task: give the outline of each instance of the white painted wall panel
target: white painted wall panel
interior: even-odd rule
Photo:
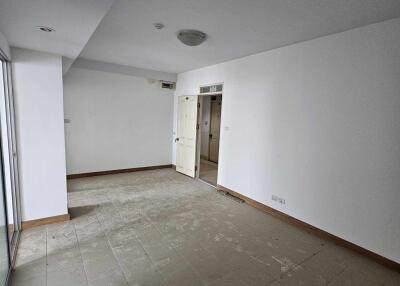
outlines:
[[[173,105],[173,91],[161,89],[159,81],[149,80],[144,78],[126,75],[72,67],[64,78],[64,92],[65,118],[70,119],[70,123],[66,124],[67,173],[71,174],[159,165],[171,164],[171,144]]]
[[[222,111],[220,158],[218,184],[222,185],[338,236],[396,261],[400,262],[400,160],[400,18],[309,41],[212,66],[179,74],[176,96],[198,94],[199,85],[224,81],[224,95]],[[271,200],[272,193],[287,200],[285,206]],[[174,144],[173,161],[176,154]]]
[[[67,213],[66,171],[65,166],[65,148],[63,118],[63,92],[61,56],[21,49],[12,49],[12,64],[16,106],[16,126],[19,157],[19,168],[21,184],[22,216],[23,221],[59,215]]]

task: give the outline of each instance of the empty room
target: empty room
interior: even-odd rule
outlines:
[[[251,286],[321,285],[390,286],[400,285],[400,0],[202,0],[0,0],[0,285],[31,286]]]

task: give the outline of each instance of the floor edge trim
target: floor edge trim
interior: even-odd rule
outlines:
[[[35,227],[44,225],[62,222],[71,220],[70,219],[70,215],[68,214],[64,214],[60,215],[54,216],[31,220],[25,221],[22,222],[21,226],[22,230],[24,230]]]
[[[67,175],[67,179],[74,179],[81,178],[98,176],[125,173],[142,171],[153,170],[169,168],[173,167],[172,163],[167,165],[161,165],[142,167],[133,168],[121,169],[102,171],[92,172],[73,174]]]

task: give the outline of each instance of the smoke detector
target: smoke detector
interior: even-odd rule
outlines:
[[[55,32],[55,29],[50,27],[42,26],[37,26],[37,29],[41,30],[39,31],[48,32]]]
[[[164,28],[166,26],[164,24],[160,23],[154,23],[153,25],[156,29],[160,30]]]
[[[177,38],[184,44],[190,46],[197,46],[204,42],[207,38],[207,35],[203,32],[196,30],[180,30],[179,32],[178,30]]]

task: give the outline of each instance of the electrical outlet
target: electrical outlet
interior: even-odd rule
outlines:
[[[275,195],[272,195],[272,200],[282,204],[285,204],[285,199],[279,197]]]

